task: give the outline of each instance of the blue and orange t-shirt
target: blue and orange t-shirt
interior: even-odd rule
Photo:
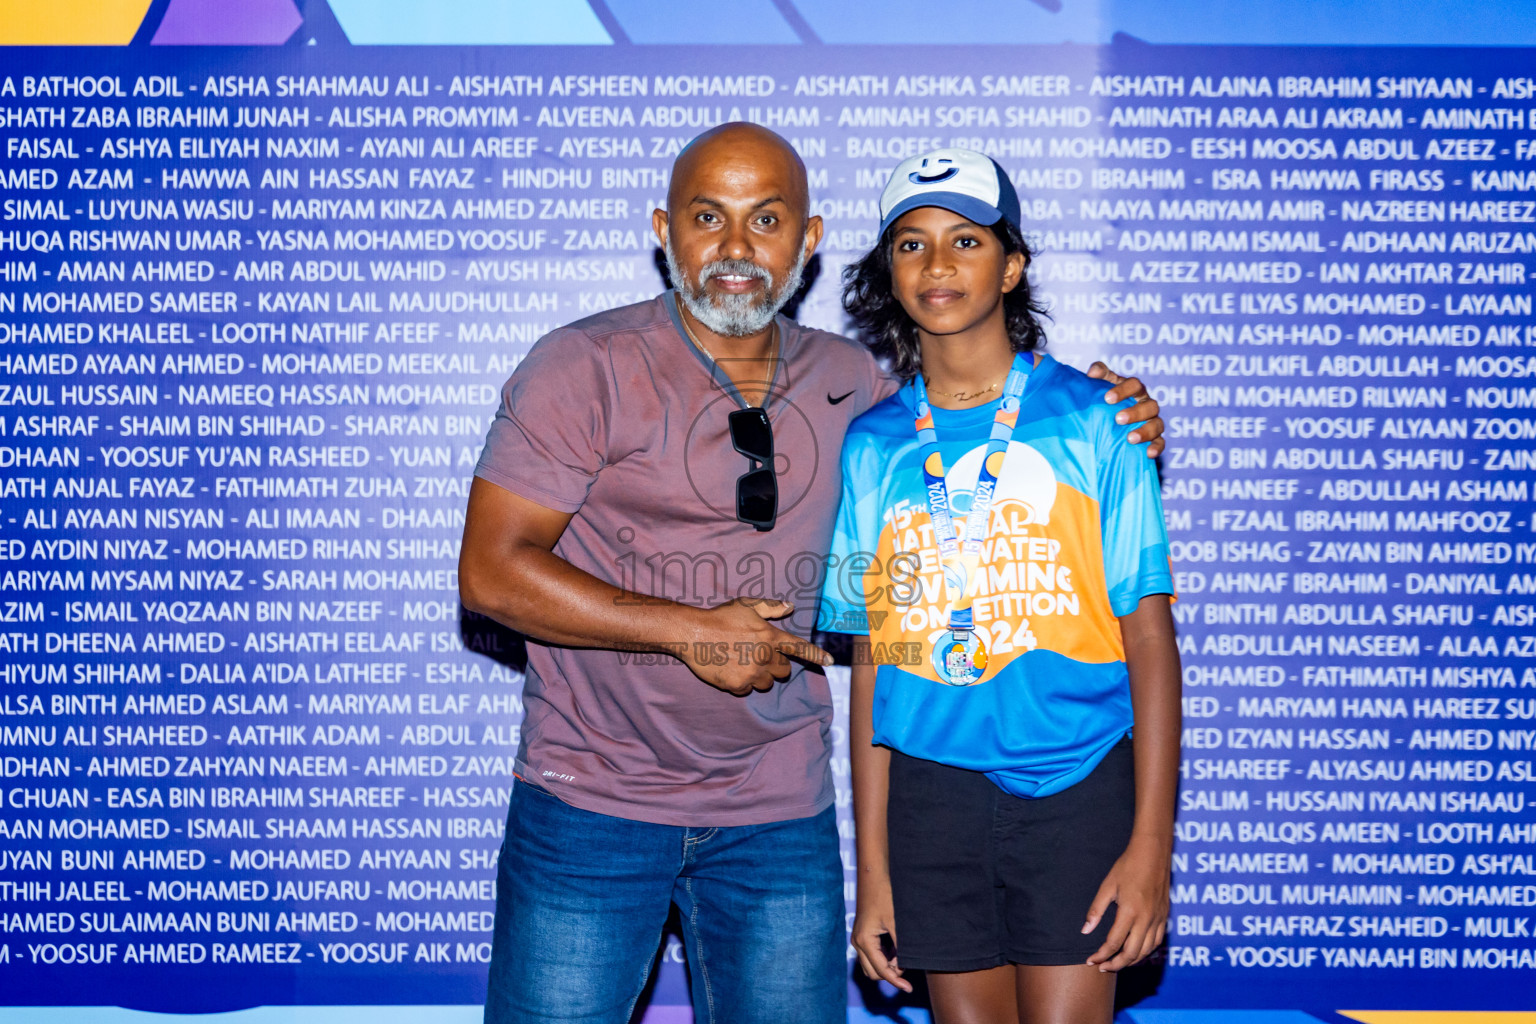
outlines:
[[[1174,593],[1156,470],[1100,397],[1109,387],[1045,355],[1031,373],[992,505],[986,545],[971,583],[975,629],[985,645],[985,672],[971,686],[948,685],[932,664],[933,646],[946,631],[948,599],[928,511],[911,385],[870,409],[850,424],[842,453],[843,490],[817,624],[821,630],[869,635],[878,670],[874,703],[875,742],[924,759],[987,773],[1004,790],[1023,797],[1050,796],[1084,779],[1133,723],[1119,621],[1146,595]],[[962,529],[997,406],[995,402],[965,410],[932,409],[957,531]]]

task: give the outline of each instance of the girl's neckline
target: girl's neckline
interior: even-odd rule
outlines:
[[[934,400],[937,396],[941,401],[952,399],[953,395],[934,389],[930,383],[927,389],[929,407],[936,412],[962,413],[981,408],[995,408],[996,403],[1001,400],[1003,381],[1000,380],[994,384],[991,395],[986,402],[978,405],[955,408],[940,405]],[[1044,353],[1036,351],[1029,354],[1034,361],[1031,367],[1031,372],[1040,367],[1048,356]],[[915,388],[915,383],[909,382],[909,387]]]
[[[930,396],[929,406],[937,425],[947,423],[953,427],[964,427],[970,425],[968,421],[973,418],[988,421],[994,418],[1003,395],[999,394],[988,402],[959,409],[945,408],[934,404]],[[1049,354],[1036,352],[1036,365],[1030,375],[1029,392],[1035,388],[1034,378],[1037,374],[1048,371],[1048,365],[1054,361]],[[915,386],[909,381],[903,388],[906,398],[906,404],[916,413]]]

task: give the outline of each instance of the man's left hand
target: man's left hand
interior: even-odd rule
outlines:
[[[1118,412],[1116,419],[1121,424],[1139,424],[1126,440],[1132,443],[1147,443],[1147,457],[1156,459],[1166,447],[1163,436],[1165,425],[1160,416],[1160,405],[1147,392],[1142,382],[1137,377],[1124,378],[1114,373],[1101,361],[1095,361],[1086,372],[1090,378],[1108,380],[1114,387],[1105,394],[1105,401],[1114,404],[1130,399],[1136,399],[1136,404]]]

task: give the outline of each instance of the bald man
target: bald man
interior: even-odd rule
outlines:
[[[460,565],[462,602],[530,637],[522,738],[499,872],[487,1022],[627,1022],[648,978],[671,906],[680,910],[697,1020],[738,1024],[844,1021],[848,975],[841,866],[829,762],[832,698],[821,667],[831,659],[808,640],[840,493],[839,451],[848,423],[895,388],[861,345],[780,317],[822,235],[800,158],[784,140],[757,125],[727,124],[702,134],[676,159],[665,210],[652,217],[675,290],[559,328],[538,342],[508,381],[471,488]],[[1133,407],[1143,441],[1161,433],[1154,402]],[[1105,397],[1117,401],[1141,390],[1133,380]]]

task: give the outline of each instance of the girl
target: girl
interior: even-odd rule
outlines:
[[[1179,665],[1169,607],[1173,590],[1155,468],[1123,439],[1114,408],[1094,400],[1106,387],[1042,354],[1041,308],[1031,297],[1017,195],[1002,168],[980,153],[947,148],[902,162],[882,194],[880,235],[875,249],[846,272],[845,307],[909,383],[851,424],[843,451],[843,493],[821,612],[821,628],[855,633],[851,731],[859,881],[853,941],[865,973],[910,992],[903,970],[924,969],[937,1022],[1111,1022],[1116,971],[1146,957],[1165,937],[1180,732]]]

